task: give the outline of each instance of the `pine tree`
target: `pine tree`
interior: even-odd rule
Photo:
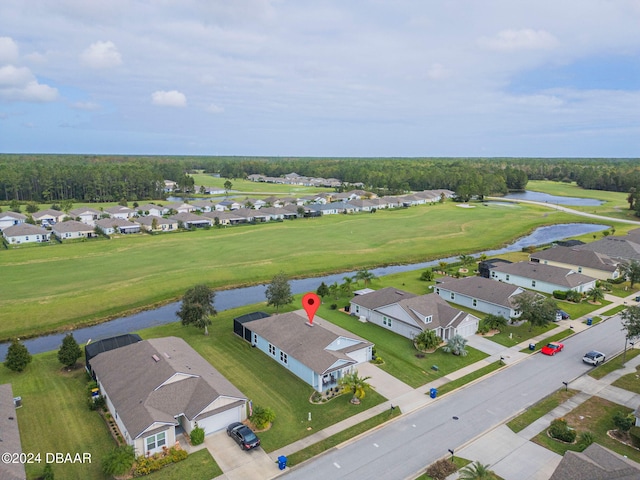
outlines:
[[[15,339],[9,347],[4,363],[6,367],[13,371],[22,372],[31,361],[32,358],[27,349],[20,341]]]
[[[70,367],[74,366],[76,362],[82,355],[82,351],[75,339],[72,333],[68,333],[63,340],[62,345],[58,352],[58,358],[61,363],[66,367]]]

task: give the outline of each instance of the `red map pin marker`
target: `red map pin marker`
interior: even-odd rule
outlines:
[[[306,293],[302,299],[302,303],[303,307],[307,314],[309,320],[309,324],[313,325],[312,324],[314,316],[319,307],[321,302],[319,297],[314,293]]]

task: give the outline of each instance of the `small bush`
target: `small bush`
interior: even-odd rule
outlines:
[[[422,281],[431,281],[433,280],[435,275],[433,271],[434,270],[426,270],[424,271],[423,271],[419,279]]]
[[[489,326],[488,326],[484,320],[481,320],[479,323],[477,333],[481,334],[485,334],[489,332],[490,330]]]
[[[382,357],[377,356],[373,361],[374,364],[379,365],[384,363],[384,359],[383,361]]]
[[[426,470],[426,474],[435,480],[444,480],[450,475],[456,472],[457,469],[454,463],[447,459],[441,459],[430,465]]]
[[[618,430],[624,432],[628,432],[630,428],[634,425],[635,421],[635,416],[632,414],[625,414],[619,411],[613,416],[613,422]]]
[[[566,300],[567,296],[567,292],[566,291],[556,290],[554,291],[553,292],[553,297],[560,300]]]
[[[564,419],[560,418],[552,421],[548,431],[551,437],[564,442],[568,443],[572,443],[575,441],[577,434],[575,430],[570,428],[567,423]]]
[[[331,310],[337,310],[338,306],[338,305],[334,303],[335,304],[331,304],[330,307]]]
[[[114,476],[122,475],[128,472],[132,467],[135,457],[135,453],[133,447],[129,445],[116,447],[104,457],[102,464],[103,473]]]
[[[204,441],[205,434],[204,430],[200,427],[196,424],[195,428],[193,428],[190,434],[190,437],[192,445],[199,445],[203,443]]]
[[[255,425],[256,428],[261,430],[269,426],[275,419],[275,412],[271,408],[267,407],[264,408],[259,406],[255,406],[253,410],[253,414],[250,418],[251,422]]]
[[[133,473],[134,478],[144,476],[159,470],[168,465],[174,463],[181,461],[187,458],[188,454],[186,451],[175,447],[168,448],[164,447],[162,453],[157,453],[148,457],[144,456],[140,456],[135,459],[136,462]]]
[[[629,430],[629,434],[631,438],[632,442],[632,443],[636,448],[640,448],[640,427],[638,426],[632,426]]]
[[[580,451],[584,450],[595,441],[592,433],[590,432],[584,432],[580,434],[580,435],[577,443]]]

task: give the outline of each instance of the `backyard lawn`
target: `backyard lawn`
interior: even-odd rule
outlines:
[[[541,225],[574,221],[574,216],[534,206],[503,208],[496,206],[468,209],[457,208],[453,202],[442,204],[384,211],[373,214],[335,215],[317,218],[161,235],[131,235],[107,241],[92,241],[35,248],[6,250],[0,257],[0,275],[3,279],[3,287],[0,291],[0,339],[30,336],[75,325],[92,323],[122,313],[177,299],[195,283],[204,282],[215,288],[219,288],[268,282],[280,269],[292,277],[317,275],[379,265],[418,262],[450,256],[483,251],[503,245]]]

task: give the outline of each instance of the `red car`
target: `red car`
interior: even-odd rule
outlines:
[[[564,347],[565,346],[561,343],[557,342],[551,342],[546,345],[541,349],[541,353],[552,356],[561,351]]]

